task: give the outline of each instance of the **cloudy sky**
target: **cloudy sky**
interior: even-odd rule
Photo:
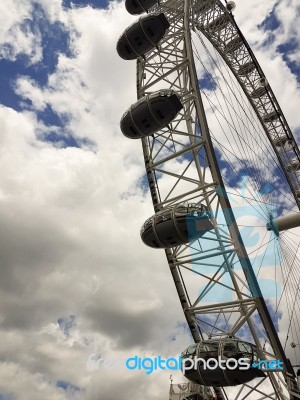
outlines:
[[[163,252],[146,248],[140,240],[139,229],[144,220],[153,213],[149,194],[142,185],[144,169],[140,142],[127,140],[120,132],[119,121],[124,110],[136,99],[135,84],[135,63],[121,60],[115,50],[117,38],[135,18],[126,13],[123,2],[51,0],[1,0],[0,7],[0,242],[0,400],[81,399],[89,400],[121,398],[125,400],[142,397],[146,400],[168,399],[169,373],[157,372],[147,377],[143,371],[132,372],[117,367],[117,360],[134,355],[177,355],[191,341],[184,325],[184,318]],[[300,58],[299,0],[237,0],[236,20],[254,50],[293,130],[300,128],[299,105]]]

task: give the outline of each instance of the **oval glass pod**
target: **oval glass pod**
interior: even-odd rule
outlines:
[[[270,112],[272,113],[267,114],[263,117],[263,121],[266,123],[270,123],[273,122],[278,119],[280,115],[278,111],[274,110],[276,111]]]
[[[265,373],[260,369],[253,366],[253,364],[257,365],[260,361],[259,355],[256,346],[250,343],[236,339],[227,338],[215,339],[206,340],[190,346],[181,354],[182,360],[182,365],[189,367],[194,366],[190,369],[183,369],[184,376],[191,381],[205,386],[222,387],[239,385],[250,381],[259,377],[265,377]],[[197,363],[193,360],[198,359]]]
[[[267,88],[264,86],[259,86],[259,87],[253,90],[251,94],[250,94],[252,98],[257,99],[265,95],[266,93],[267,95]]]
[[[205,205],[187,203],[185,204],[179,204],[165,209],[155,214],[145,222],[141,229],[141,237],[144,243],[149,246],[155,248],[169,248],[187,243],[201,237],[208,231],[214,229],[214,228],[211,218],[210,212]]]
[[[252,72],[255,68],[255,64],[251,61],[241,65],[241,66],[238,71],[238,75],[241,76],[246,76]]]
[[[141,18],[126,29],[119,39],[117,45],[117,51],[120,57],[126,60],[131,60],[136,59],[140,56],[144,56],[149,51],[158,46],[159,42],[164,36],[170,25],[167,19],[163,13],[153,13]]]
[[[195,0],[194,5],[194,13],[204,13],[208,11],[213,5],[211,1],[212,0]]]
[[[125,3],[126,10],[131,14],[133,15],[137,15],[147,11],[156,4],[159,2],[156,0],[126,0]]]
[[[205,26],[205,30],[212,33],[217,33],[221,31],[226,28],[230,21],[227,15],[225,14],[221,14],[221,15],[217,17],[207,25]]]
[[[244,44],[242,38],[239,36],[235,36],[231,41],[227,42],[225,46],[224,47],[224,52],[227,54],[233,53],[239,49]]]
[[[124,135],[129,138],[135,139],[144,137],[152,134],[165,127],[175,118],[177,114],[182,108],[179,95],[173,90],[168,89],[166,90],[162,90],[153,93],[142,98],[131,106],[123,115],[120,123],[120,127]]]
[[[267,81],[266,77],[262,77],[259,79],[259,83],[261,87],[265,87],[268,86],[268,79]]]
[[[230,2],[229,0],[226,4],[226,8],[228,12],[231,12],[235,10],[236,6],[235,2],[230,0]]]

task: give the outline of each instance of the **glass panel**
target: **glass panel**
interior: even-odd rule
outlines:
[[[191,346],[187,349],[188,354],[192,355],[196,353],[197,344],[196,346],[196,344]]]
[[[255,346],[252,346],[253,350],[253,361],[256,362],[260,361],[260,360],[257,350]]]
[[[171,213],[168,209],[167,211],[164,211],[164,213],[158,214],[156,214],[155,219],[155,224],[158,224],[164,221],[167,221],[171,219]]]
[[[246,353],[248,353],[252,354],[252,349],[251,345],[245,342],[238,342],[238,345],[239,351]]]
[[[218,351],[219,347],[219,342],[202,342],[200,347],[200,351],[203,352],[207,352]]]
[[[144,230],[145,230],[150,226],[152,225],[152,218],[151,218],[147,220],[146,221],[143,226]]]
[[[224,343],[224,351],[237,351],[237,342],[235,341],[228,341]]]

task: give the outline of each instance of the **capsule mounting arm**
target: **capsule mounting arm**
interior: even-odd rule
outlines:
[[[300,226],[300,212],[295,212],[281,217],[275,218],[270,217],[270,220],[268,224],[267,222],[267,230],[270,231],[272,230],[277,236],[279,236],[279,232],[298,227]]]

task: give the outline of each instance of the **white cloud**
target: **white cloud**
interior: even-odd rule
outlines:
[[[19,54],[27,55],[31,63],[35,63],[41,60],[42,56],[41,39],[40,32],[36,29],[32,30],[28,23],[31,17],[32,7],[30,2],[14,0],[9,2],[1,2],[0,9],[0,42],[1,46],[0,57],[15,61]]]

